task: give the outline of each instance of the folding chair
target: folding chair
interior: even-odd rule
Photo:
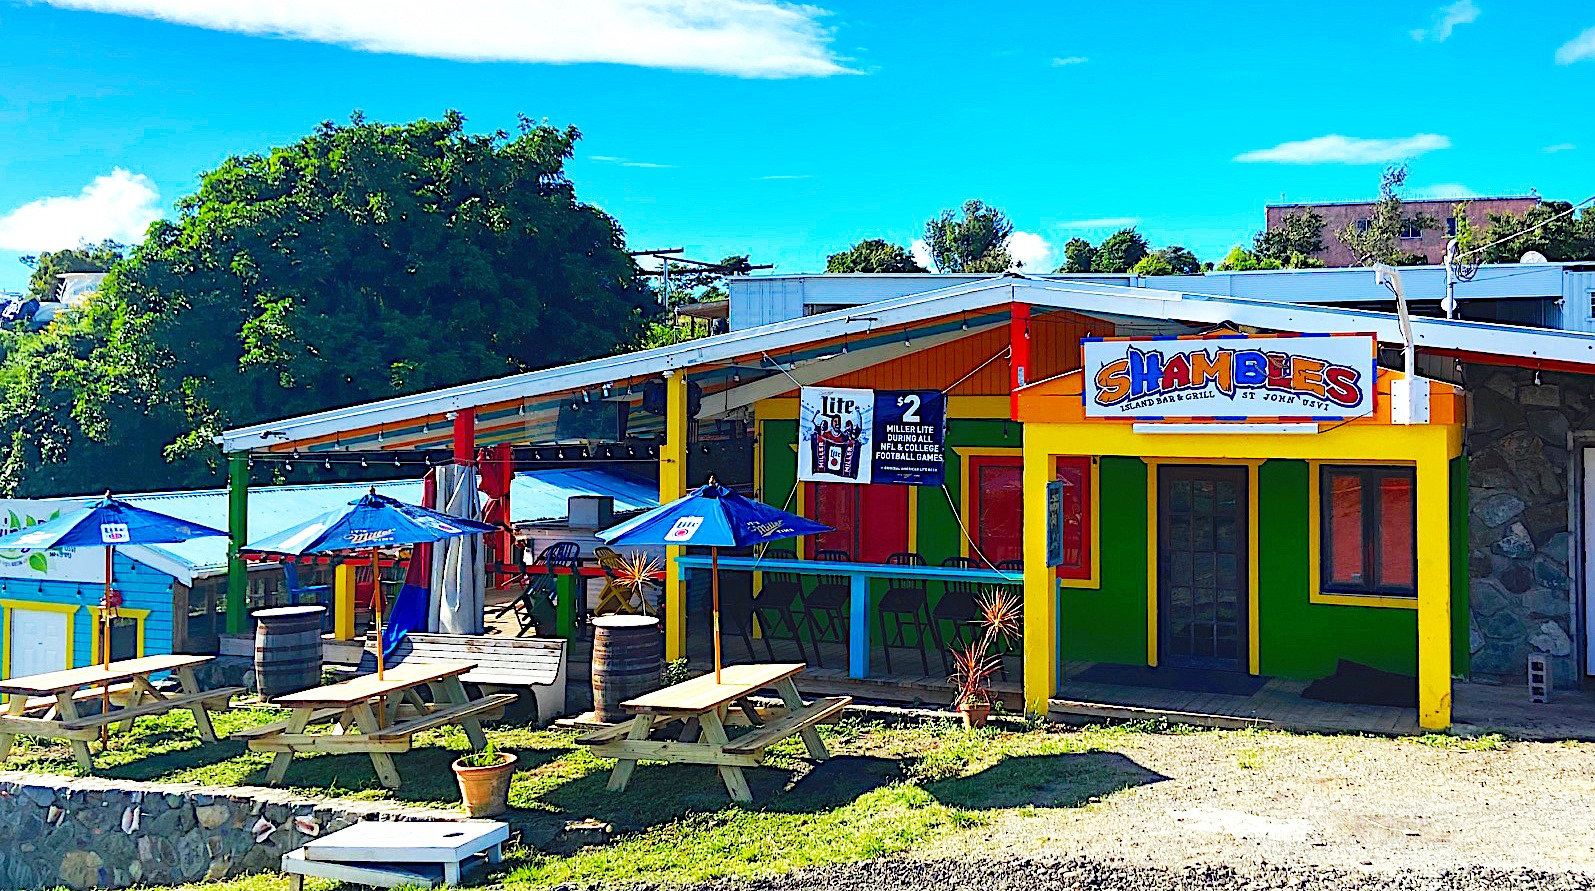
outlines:
[[[878,623],[888,674],[892,673],[891,652],[892,648],[917,649],[921,657],[924,674],[929,676],[929,665],[926,644],[931,643],[939,647],[940,636],[931,620],[926,579],[891,578],[878,607]],[[901,566],[926,566],[926,561],[918,553],[902,552],[889,555],[887,564]],[[888,616],[894,619],[889,631]],[[909,631],[913,631],[913,641],[909,639]]]
[[[802,594],[802,583],[798,574],[784,571],[762,570],[762,586],[751,602],[752,616],[757,619],[768,657],[772,662],[776,658],[771,644],[771,640],[788,640],[795,643],[802,661],[807,662],[808,658],[802,638],[802,622],[798,617],[797,603]],[[797,560],[796,551],[780,548],[767,548],[762,555],[765,560]]]
[[[846,649],[849,631],[845,613],[851,598],[850,578],[845,575],[820,575],[804,597],[804,611],[817,664],[824,668],[822,643],[842,643]],[[837,549],[824,549],[816,552],[813,559],[822,562],[852,562],[848,551]]]
[[[941,638],[944,669],[951,675],[950,649],[970,646],[974,641],[981,611],[978,603],[979,587],[977,582],[966,580],[949,580],[944,583],[944,593],[933,609],[931,616],[933,625]],[[971,557],[955,556],[942,561],[942,567],[965,569],[977,568],[977,561]],[[950,627],[950,633],[943,633],[944,627]]]

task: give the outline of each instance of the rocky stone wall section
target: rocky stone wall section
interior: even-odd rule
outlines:
[[[277,790],[254,787],[225,788],[55,777],[0,771],[0,889],[123,888],[138,885],[180,885],[277,868],[282,855],[314,837],[365,820],[459,820],[461,813],[370,802],[312,799]]]
[[[1577,545],[1571,534],[1571,487],[1572,434],[1595,431],[1595,377],[1542,372],[1537,383],[1532,370],[1466,365],[1464,373],[1472,404],[1465,449],[1469,457],[1469,570],[1471,589],[1470,632],[1471,670],[1474,676],[1519,684],[1525,680],[1527,657],[1536,651],[1550,656],[1556,687],[1576,687],[1581,677],[1575,657],[1578,622],[1574,612]]]

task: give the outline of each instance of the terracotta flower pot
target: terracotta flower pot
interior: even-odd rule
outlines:
[[[991,709],[990,703],[985,702],[963,701],[957,708],[966,729],[977,729],[986,726]]]
[[[452,768],[456,775],[464,807],[470,817],[484,817],[500,815],[508,809],[507,798],[511,779],[517,760],[515,755],[501,752],[502,761],[498,764],[485,767],[472,767],[463,765],[459,759],[452,763]]]

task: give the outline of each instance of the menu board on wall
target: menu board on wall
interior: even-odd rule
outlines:
[[[816,482],[940,485],[944,482],[945,396],[937,391],[881,391],[857,388],[804,387],[800,392],[798,451],[798,479]]]

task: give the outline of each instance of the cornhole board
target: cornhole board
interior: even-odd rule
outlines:
[[[384,888],[412,885],[430,888],[443,884],[459,885],[463,866],[499,862],[510,827],[505,823],[493,821],[365,821],[314,840],[282,857],[281,870],[291,876],[294,891],[302,889],[304,875]]]

